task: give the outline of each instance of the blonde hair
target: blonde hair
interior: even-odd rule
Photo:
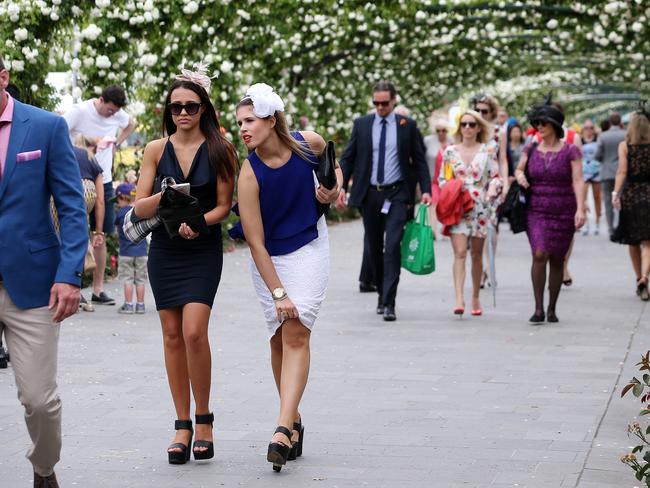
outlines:
[[[88,158],[92,160],[95,156],[97,145],[96,138],[92,138],[88,136],[82,135],[84,134],[79,134],[75,139],[75,146],[85,149],[88,155]]]
[[[458,124],[455,131],[453,135],[458,141],[462,142],[461,120],[465,115],[469,115],[474,118],[480,128],[480,131],[477,135],[477,141],[484,144],[488,142],[491,137],[489,124],[485,120],[479,113],[474,110],[466,109],[465,111],[461,112],[458,118]]]
[[[311,150],[307,142],[302,143],[291,136],[286,118],[283,112],[276,111],[273,116],[276,120],[274,129],[278,137],[283,144],[287,146],[301,158],[310,162],[308,154]],[[253,100],[247,97],[239,102],[236,108],[236,110],[243,106],[253,106]]]
[[[650,143],[650,121],[644,113],[635,113],[631,117],[627,133],[625,137],[627,144],[645,144]]]

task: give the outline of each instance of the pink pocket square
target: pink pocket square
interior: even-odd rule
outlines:
[[[41,150],[36,150],[34,151],[30,151],[26,152],[18,153],[16,157],[16,162],[21,163],[37,159],[41,157]]]

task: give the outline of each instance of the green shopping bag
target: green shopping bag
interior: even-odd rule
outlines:
[[[432,229],[428,222],[428,217],[427,206],[420,205],[417,219],[411,220],[407,222],[401,244],[401,266],[414,274],[421,275],[429,274],[435,271],[434,239]]]

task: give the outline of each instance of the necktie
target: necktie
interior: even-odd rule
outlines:
[[[377,183],[381,185],[384,181],[384,177],[386,145],[386,138],[387,122],[385,118],[382,118],[381,123],[381,133],[379,143],[378,165],[377,172]]]

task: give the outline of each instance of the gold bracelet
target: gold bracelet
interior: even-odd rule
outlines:
[[[103,237],[106,234],[103,232],[93,231],[93,234],[94,236],[99,235]]]

